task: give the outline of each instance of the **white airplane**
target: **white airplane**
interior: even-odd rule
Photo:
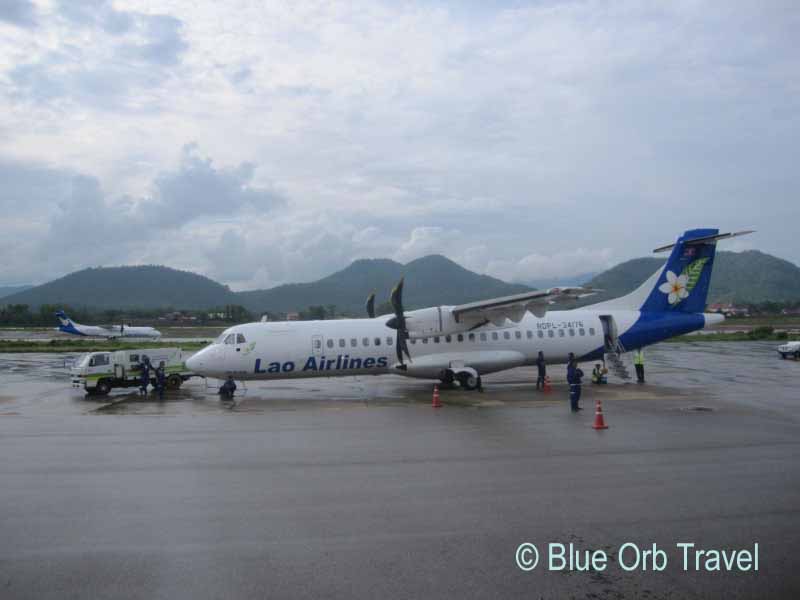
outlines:
[[[372,313],[373,296],[368,301],[368,319],[291,322],[260,322],[238,325],[225,330],[219,338],[186,361],[187,368],[204,376],[250,380],[389,374],[439,380],[450,385],[455,380],[465,389],[475,389],[478,376],[534,363],[540,350],[549,364],[566,363],[571,352],[580,361],[606,359],[620,377],[628,376],[619,354],[722,322],[723,315],[704,313],[717,241],[752,232],[719,234],[717,229],[689,229],[673,244],[658,248],[654,252],[672,251],[666,263],[636,290],[622,297],[573,310],[549,311],[553,304],[577,299],[600,291],[581,287],[555,288],[453,306],[439,306],[405,312],[402,305],[402,279],[390,297],[395,314],[375,317]]]
[[[64,333],[81,336],[92,337],[100,337],[108,339],[127,338],[152,338],[156,339],[161,337],[161,333],[152,327],[137,327],[122,325],[105,327],[97,326],[84,325],[76,323],[66,315],[63,311],[60,310],[55,313],[60,322],[60,326],[56,330]]]

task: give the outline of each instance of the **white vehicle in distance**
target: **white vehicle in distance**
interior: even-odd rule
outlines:
[[[156,348],[152,349],[129,349],[110,352],[94,352],[83,355],[70,369],[73,388],[83,388],[90,395],[106,395],[114,388],[139,387],[141,380],[140,364],[147,356],[153,368],[150,375],[150,383],[155,384],[155,369],[163,361],[165,368],[167,389],[178,389],[184,382],[194,375],[186,367],[185,362],[187,355],[179,348]]]
[[[793,341],[782,345],[777,348],[777,350],[780,355],[782,359],[785,359],[792,355],[795,359],[800,359],[800,341]]]

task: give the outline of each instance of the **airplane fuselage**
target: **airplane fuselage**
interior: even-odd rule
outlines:
[[[126,327],[114,326],[109,328],[97,326],[93,326],[71,323],[68,325],[62,325],[55,330],[68,334],[89,337],[97,337],[109,339],[126,338],[140,339],[144,338],[151,339],[158,338],[162,335],[159,331],[151,327],[136,327],[124,326]]]
[[[261,322],[239,325],[226,330],[219,340],[190,359],[189,368],[210,376],[222,377],[230,375],[239,380],[259,380],[396,373],[411,377],[438,378],[442,371],[466,365],[483,374],[535,363],[539,351],[543,352],[548,364],[565,363],[572,352],[579,360],[594,360],[603,357],[606,335],[612,335],[629,348],[642,347],[673,336],[703,328],[709,317],[702,314],[650,315],[637,311],[597,311],[578,309],[565,311],[550,311],[540,319],[529,313],[517,323],[510,321],[501,326],[488,324],[473,331],[408,340],[411,359],[400,369],[395,353],[396,331],[386,326],[391,314],[374,318],[295,322]]]

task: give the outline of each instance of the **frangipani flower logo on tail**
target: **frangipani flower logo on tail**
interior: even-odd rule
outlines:
[[[674,305],[690,295],[687,289],[688,276],[684,274],[678,276],[672,271],[667,271],[666,276],[668,280],[659,286],[659,290],[663,293],[668,294],[668,301],[670,305]]]
[[[709,258],[702,258],[694,261],[685,267],[680,275],[676,275],[673,271],[667,271],[666,276],[667,280],[658,287],[659,291],[668,295],[668,301],[671,306],[676,305],[689,296],[689,294],[698,282],[704,266]]]

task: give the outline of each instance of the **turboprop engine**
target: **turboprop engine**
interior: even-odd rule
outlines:
[[[472,322],[457,322],[452,312],[452,307],[446,306],[440,306],[410,311],[405,313],[407,333],[409,338],[416,339],[439,335],[462,333],[467,331],[482,321]]]

